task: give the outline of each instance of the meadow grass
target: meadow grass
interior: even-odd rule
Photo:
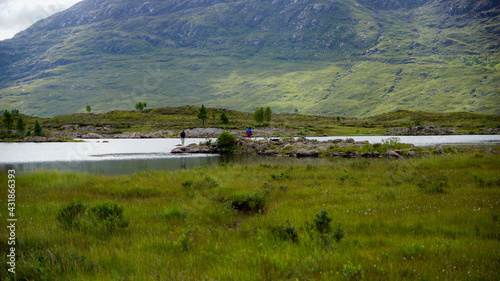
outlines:
[[[477,152],[401,160],[329,159],[301,164],[266,163],[247,165],[228,165],[173,171],[150,171],[121,176],[109,176],[49,171],[17,174],[16,213],[18,219],[16,280],[342,280],[399,280],[403,279],[422,280],[438,279],[457,280],[498,280],[500,276],[500,156]],[[126,226],[113,228],[98,227],[88,210],[111,203],[123,208]],[[85,205],[87,211],[76,218],[80,224],[66,225],[57,220],[59,212],[74,205],[75,199]],[[331,230],[320,233],[315,225],[323,209],[331,219]],[[14,276],[7,273],[6,256],[2,254],[0,280],[15,280]],[[7,252],[7,233],[2,230],[0,240],[1,253]],[[7,191],[2,188],[0,195],[2,206],[6,205]],[[5,206],[0,212],[3,218],[7,217]],[[1,174],[0,180],[7,183],[7,175]],[[340,229],[346,236],[334,235]],[[254,208],[239,208],[243,203]]]

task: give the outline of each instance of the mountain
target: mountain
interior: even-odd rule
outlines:
[[[38,116],[50,116],[85,111],[86,105],[91,105],[93,112],[105,112],[117,109],[133,109],[136,102],[147,102],[148,107],[171,106],[190,104],[250,111],[262,106],[270,106],[274,112],[296,112],[308,114],[367,116],[400,109],[440,112],[463,111],[493,114],[500,114],[500,1],[478,0],[171,0],[133,1],[129,0],[85,0],[68,9],[38,22],[12,39],[0,42],[0,108],[18,108],[21,112]]]

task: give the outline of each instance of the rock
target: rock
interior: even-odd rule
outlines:
[[[417,151],[411,150],[409,150],[407,155],[409,156],[407,157],[412,157],[412,158],[417,156],[418,155]]]
[[[319,155],[319,151],[317,150],[313,150],[299,149],[297,152],[296,156],[300,158],[301,157],[318,157]]]
[[[373,157],[373,154],[368,152],[365,153],[364,154],[363,152],[362,157],[366,158],[370,158]]]
[[[354,139],[353,138],[349,138],[345,141],[348,143],[355,143]]]
[[[35,136],[29,136],[31,137],[27,137],[23,139],[23,142],[45,142],[46,140],[46,138],[45,137]]]
[[[270,156],[279,154],[279,152],[275,150],[268,150],[266,151],[261,154],[266,155]]]
[[[60,128],[64,130],[66,131],[69,130],[77,130],[79,126],[78,124],[75,124],[71,125],[65,125]]]
[[[386,157],[389,158],[391,157],[402,158],[402,155],[401,155],[394,151],[389,149],[389,150],[386,151]]]
[[[376,158],[380,157],[380,153],[377,151],[376,151],[372,153],[373,157]]]
[[[83,139],[101,139],[104,137],[98,134],[92,133],[87,133],[89,134],[85,134],[80,137]]]
[[[440,154],[444,153],[444,150],[442,146],[438,145],[435,147],[436,152]]]
[[[172,150],[171,153],[177,154],[181,153],[185,153],[187,151],[187,147],[183,147],[183,146],[181,147],[177,147]]]

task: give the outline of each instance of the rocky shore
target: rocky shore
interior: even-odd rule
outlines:
[[[430,150],[423,150],[415,147],[411,144],[397,144],[400,148],[392,148],[379,144],[371,144],[366,141],[360,142],[355,142],[352,138],[344,140],[340,139],[324,141],[309,140],[302,137],[296,140],[291,138],[283,140],[279,139],[257,140],[250,140],[246,138],[239,138],[236,149],[230,152],[240,154],[249,154],[271,156],[310,157],[329,156],[343,158],[381,158],[385,157],[390,158],[416,157],[422,155],[433,153],[444,153],[443,148],[439,145]],[[186,153],[220,153],[225,151],[218,148],[217,144],[213,143],[191,144],[187,146],[178,146],[170,152],[177,154]]]

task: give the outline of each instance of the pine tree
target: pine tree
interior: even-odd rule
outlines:
[[[17,121],[16,128],[19,133],[22,134],[22,131],[23,133],[26,127],[26,125],[24,121],[20,115],[17,119]]]
[[[208,116],[208,113],[205,107],[204,106],[203,104],[202,107],[201,107],[197,116],[200,120],[201,118],[203,122],[203,127],[204,125],[204,123]]]
[[[221,119],[222,123],[227,124],[229,123],[229,120],[226,114],[224,113],[226,112],[223,112],[220,117],[220,121]]]
[[[268,123],[271,122],[272,113],[272,109],[271,111],[270,107],[266,107],[265,111],[264,112],[264,121]]]
[[[3,124],[7,129],[10,134],[13,124],[13,119],[12,115],[8,110],[4,110],[3,115]]]
[[[35,135],[37,136],[41,136],[42,134],[42,128],[37,119],[36,121],[34,131]]]
[[[89,114],[91,112],[91,108],[90,105],[88,105],[86,106],[86,110]]]

